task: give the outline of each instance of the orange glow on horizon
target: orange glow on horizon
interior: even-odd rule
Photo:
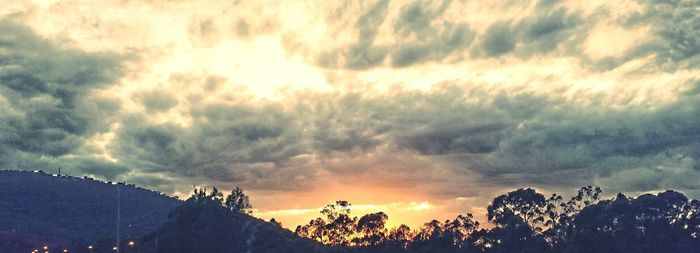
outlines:
[[[282,223],[283,227],[287,228],[293,231],[297,225],[304,225],[314,218],[321,217],[320,211],[326,205],[331,204],[338,200],[345,200],[352,204],[351,209],[351,216],[359,218],[368,213],[383,212],[389,216],[386,226],[388,230],[404,223],[413,229],[420,228],[423,224],[434,219],[441,221],[455,218],[458,214],[473,213],[477,219],[481,219],[484,215],[483,209],[462,204],[469,198],[462,197],[449,199],[437,199],[410,191],[385,187],[332,185],[327,188],[323,187],[301,194],[296,193],[284,194],[262,194],[253,191],[251,198],[254,209],[253,216],[266,220],[273,218]]]

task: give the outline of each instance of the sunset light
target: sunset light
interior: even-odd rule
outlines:
[[[145,253],[250,252],[386,253],[527,252],[562,253],[582,252],[697,253],[700,246],[700,71],[700,0],[622,0],[612,1],[522,0],[459,1],[455,0],[224,0],[4,0],[0,2],[0,252]]]

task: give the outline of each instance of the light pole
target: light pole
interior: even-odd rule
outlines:
[[[116,253],[119,253],[120,249],[119,245],[120,239],[120,193],[119,184],[118,181],[116,185],[115,185],[117,189],[117,227],[116,246]]]

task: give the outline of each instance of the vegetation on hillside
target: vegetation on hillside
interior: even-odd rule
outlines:
[[[200,189],[180,207],[174,211],[166,226],[159,232],[163,238],[157,252],[376,252],[416,253],[429,252],[480,252],[503,253],[519,252],[556,253],[660,252],[696,253],[700,251],[700,203],[674,191],[642,195],[635,198],[619,194],[613,198],[605,199],[600,198],[601,189],[588,186],[580,189],[577,195],[568,200],[557,194],[547,197],[531,188],[515,190],[496,197],[487,208],[490,228],[482,228],[472,214],[459,215],[455,219],[443,221],[434,220],[426,223],[420,228],[412,229],[405,225],[390,229],[385,226],[389,216],[382,212],[367,214],[359,218],[351,216],[351,204],[341,200],[327,206],[320,211],[322,216],[296,228],[293,234],[280,228],[275,224],[256,219],[226,205],[220,193],[216,190],[209,194]]]

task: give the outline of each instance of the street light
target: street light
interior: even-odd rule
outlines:
[[[153,228],[140,225],[129,224],[128,227],[130,229],[134,228],[147,230],[151,230]],[[158,229],[153,230],[155,237],[154,244],[155,242],[155,250],[159,249],[158,248],[158,242],[159,244],[158,237]]]

